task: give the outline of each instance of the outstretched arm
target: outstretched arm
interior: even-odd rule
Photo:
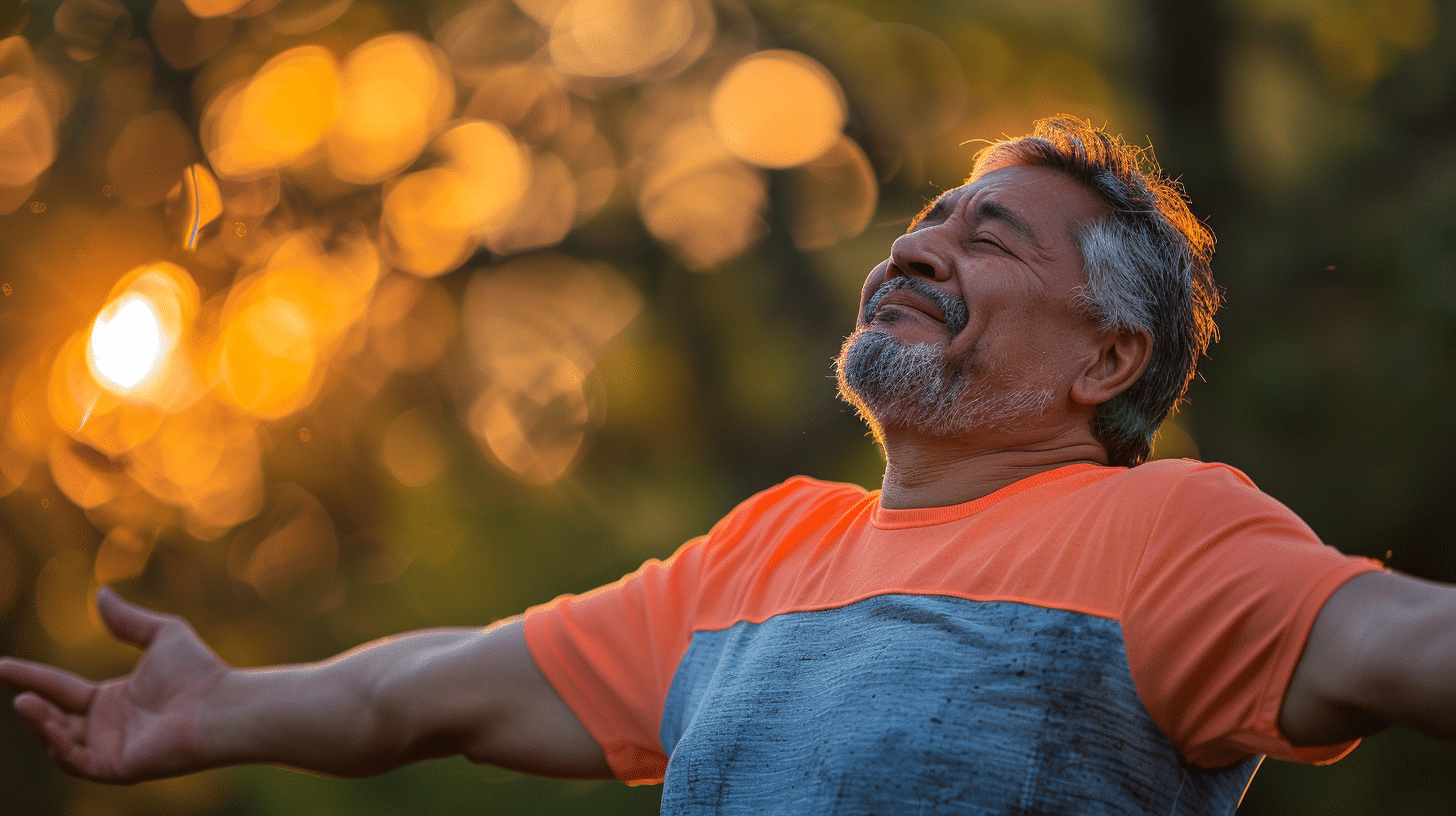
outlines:
[[[1390,724],[1401,724],[1435,737],[1456,738],[1456,588],[1398,574],[1374,572],[1354,577],[1331,596],[1317,618],[1283,701],[1279,722],[1282,733],[1296,746],[1333,745],[1373,733]]]
[[[97,598],[103,621],[117,638],[146,650],[134,672],[125,677],[97,683],[48,666],[0,656],[0,680],[24,689],[14,705],[64,770],[95,781],[129,783],[238,763],[274,763],[340,776],[370,776],[416,760],[457,754],[524,772],[574,778],[611,778],[600,748],[539,672],[526,647],[519,619],[488,628],[427,630],[378,641],[321,663],[247,670],[232,669],[214,655],[184,620],[129,604],[107,588]]]

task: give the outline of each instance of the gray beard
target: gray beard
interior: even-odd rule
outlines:
[[[956,367],[945,356],[945,346],[923,342],[909,347],[881,328],[862,326],[847,338],[835,363],[840,398],[852,405],[882,442],[885,428],[905,428],[936,438],[956,438],[978,430],[1015,430],[1041,415],[1055,399],[1052,390],[1021,384],[1002,389],[972,365],[970,374]]]

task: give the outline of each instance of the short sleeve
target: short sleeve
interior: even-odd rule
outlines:
[[[691,541],[665,561],[649,560],[633,573],[609,585],[578,595],[565,595],[526,611],[523,629],[529,651],[545,677],[602,748],[615,776],[630,784],[656,783],[663,780],[667,762],[660,736],[662,712],[675,673],[702,612],[705,584],[721,583],[722,553],[742,538],[746,529],[788,512],[786,499],[812,493],[812,481],[799,477],[758,494],[738,506],[705,536]]]
[[[1151,533],[1127,594],[1122,620],[1130,667],[1146,707],[1186,761],[1204,767],[1222,767],[1251,754],[1318,764],[1333,762],[1352,750],[1356,742],[1327,747],[1295,748],[1280,734],[1277,723],[1284,695],[1318,613],[1334,591],[1354,576],[1380,568],[1377,562],[1350,557],[1324,544],[1293,512],[1259,490],[1239,471],[1220,465],[1205,465],[1187,472],[1168,493],[1151,524]]]
[[[632,785],[661,782],[667,763],[658,732],[662,709],[677,662],[685,651],[691,626],[692,596],[705,538],[688,543],[665,562],[650,560],[635,572],[614,583],[580,595],[566,595],[526,611],[524,629],[527,644],[540,670],[601,747],[616,777]]]

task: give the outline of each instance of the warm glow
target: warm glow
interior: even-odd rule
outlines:
[[[63,345],[52,364],[45,395],[48,408],[56,425],[77,441],[113,459],[131,450],[155,433],[162,416],[145,398],[155,391],[157,382],[167,378],[158,376],[148,378],[140,388],[120,397],[104,385],[87,353],[89,331],[74,333]],[[70,496],[91,492],[84,480],[69,480],[65,478],[63,463],[55,448],[56,441],[66,437],[51,437],[47,442],[52,478]],[[84,476],[89,471],[76,471]]]
[[[201,18],[207,18],[230,14],[237,11],[247,4],[250,0],[183,0],[188,10],[195,16]]]
[[[552,153],[540,153],[535,156],[530,171],[530,186],[507,222],[491,224],[486,231],[485,243],[494,252],[504,255],[556,245],[564,239],[574,225],[578,206],[577,182],[573,174],[562,158]]]
[[[405,175],[394,182],[385,193],[382,220],[393,246],[395,266],[420,275],[431,276],[452,270],[475,249],[483,233],[501,227],[525,196],[532,173],[528,155],[505,128],[491,122],[467,122],[442,133],[434,147],[442,159],[441,165]]]
[[[738,62],[726,73],[715,88],[710,103],[710,115],[715,130],[729,150],[746,161],[766,168],[784,168],[810,161],[834,146],[846,121],[846,105],[836,79],[818,62],[795,51],[777,50],[756,53]]]
[[[6,200],[1,212],[13,210],[28,193],[31,185],[44,170],[49,167],[55,156],[55,137],[52,116],[47,106],[39,72],[29,45],[21,36],[15,36],[0,40],[0,157],[0,188],[11,187],[20,188],[25,195],[14,197],[0,196]]]
[[[164,333],[153,305],[140,295],[130,295],[106,307],[94,322],[87,352],[99,381],[109,390],[119,394],[129,393],[156,371],[169,351],[164,340]]]
[[[318,45],[306,45],[284,51],[265,63],[247,83],[229,88],[212,101],[204,118],[205,143],[214,168],[225,176],[248,176],[261,171],[287,166],[317,146],[333,124],[339,95],[337,66],[331,53]]]
[[[186,271],[173,264],[156,261],[133,269],[114,285],[110,298],[93,323],[85,344],[85,364],[95,382],[112,394],[127,397],[129,401],[161,405],[189,401],[194,395],[195,383],[190,382],[185,368],[173,364],[198,306],[198,289]],[[74,409],[90,414],[96,399],[81,397],[89,384],[75,381],[67,389],[79,399]]]
[[[459,124],[441,134],[434,144],[434,149],[443,157],[445,166],[463,176],[471,194],[456,217],[476,230],[487,229],[502,222],[516,206],[526,191],[530,170],[525,152],[507,128],[492,122],[474,121]]]
[[[237,406],[262,419],[276,419],[302,408],[312,396],[318,359],[313,326],[305,310],[292,300],[260,293],[244,299],[246,304],[233,313],[223,330],[219,345],[218,370],[223,391]]]
[[[48,464],[53,483],[77,506],[87,509],[96,508],[112,500],[129,487],[134,490],[133,486],[126,483],[121,467],[87,446],[77,444],[67,437],[57,436],[48,453]]]
[[[789,206],[790,231],[796,246],[804,250],[821,249],[861,233],[869,223],[877,205],[878,187],[873,168],[858,143],[844,135],[833,148],[812,161],[788,171],[786,198]]]
[[[663,64],[688,48],[694,39],[706,40],[713,17],[707,3],[688,0],[570,0],[554,15],[549,46],[552,61],[566,73],[604,77],[618,77],[639,74]]]
[[[467,339],[474,362],[489,384],[475,399],[466,417],[468,426],[486,450],[509,471],[525,481],[542,485],[565,476],[578,458],[595,417],[593,395],[588,378],[604,345],[627,325],[641,308],[641,297],[630,282],[606,264],[586,264],[561,256],[545,254],[524,257],[489,273],[478,273],[468,285],[463,312]]]
[[[339,71],[340,95],[339,115],[326,143],[329,166],[337,178],[356,183],[374,183],[392,176],[414,160],[454,107],[453,84],[440,49],[410,34],[397,33],[375,38],[357,47],[344,61]]]
[[[363,316],[379,273],[378,255],[371,241],[359,231],[336,238],[333,252],[325,251],[317,235],[310,232],[298,232],[278,241],[263,273],[243,286],[252,297],[273,295],[291,302],[303,311],[320,341],[329,342],[343,334]]]
[[[695,269],[706,269],[743,251],[767,230],[762,215],[767,206],[767,182],[764,172],[729,154],[705,122],[691,120],[663,129],[642,152],[644,172],[638,193],[638,204],[647,227],[654,237],[673,248],[687,265]]]
[[[396,266],[419,275],[430,276],[441,274],[455,268],[475,249],[477,238],[471,224],[464,218],[475,191],[463,175],[446,168],[432,168],[407,175],[397,181],[384,196],[383,223],[393,243],[393,261]]]

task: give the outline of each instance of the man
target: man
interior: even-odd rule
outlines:
[[[24,689],[14,705],[69,773],[123,783],[234,763],[270,762],[352,777],[452,753],[535,774],[664,782],[664,813],[906,813],[940,809],[985,813],[1231,813],[1262,755],[1317,763],[1337,759],[1360,737],[1395,722],[1438,735],[1456,735],[1456,593],[1326,549],[1300,521],[1231,468],[1186,461],[1145,463],[1154,431],[1177,403],[1212,332],[1217,293],[1208,271],[1213,239],[1144,154],[1075,119],[1041,121],[1035,135],[984,150],[968,183],[939,197],[866,280],[859,322],[836,363],[842,392],[869,421],[887,456],[881,492],[797,478],[749,499],[703,537],[611,586],[554,602],[485,630],[431,630],[380,641],[319,664],[237,671],[221,663],[182,620],[135,607],[103,589],[100,612],[115,636],[146,650],[133,675],[99,684],[38,664],[0,657],[0,678]]]

